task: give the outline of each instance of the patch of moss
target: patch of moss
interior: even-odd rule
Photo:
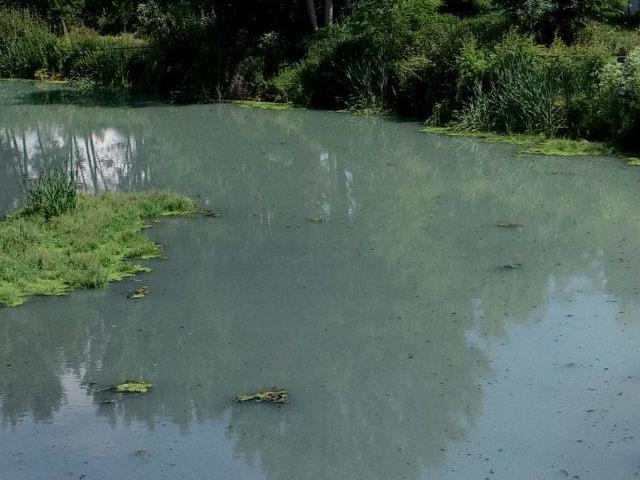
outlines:
[[[602,143],[562,138],[551,138],[543,136],[515,134],[506,135],[487,132],[464,131],[449,127],[426,127],[421,130],[433,134],[450,136],[478,138],[493,143],[506,143],[520,146],[517,151],[520,154],[534,154],[556,156],[595,156],[593,155],[623,157],[631,165],[640,165],[640,158],[630,157]]]
[[[238,100],[238,101],[231,102],[245,108],[253,108],[266,110],[279,111],[283,111],[290,110],[296,107],[291,103],[281,103],[261,101],[245,100]]]
[[[0,305],[15,306],[22,304],[32,295],[63,295],[74,289],[101,287],[109,283],[150,269],[131,260],[152,258],[160,256],[160,246],[143,234],[147,220],[159,217],[194,214],[197,210],[192,200],[176,194],[161,192],[141,193],[108,193],[96,195],[80,194],[74,213],[65,213],[47,220],[40,214],[30,214],[23,210],[12,213],[0,225]]]

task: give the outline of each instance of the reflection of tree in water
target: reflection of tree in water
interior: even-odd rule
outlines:
[[[179,221],[161,227],[162,242],[172,247],[170,267],[158,264],[151,298],[133,305],[104,294],[88,303],[82,294],[65,299],[61,318],[38,321],[46,302],[34,302],[11,314],[17,321],[2,322],[1,362],[27,366],[0,378],[2,417],[13,422],[26,412],[47,420],[64,399],[59,376],[69,367],[87,382],[114,383],[124,375],[145,377],[160,387],[142,401],[100,406],[98,412],[112,422],[140,420],[151,426],[164,417],[187,429],[191,422],[222,418],[234,393],[278,385],[291,389],[293,403],[284,409],[233,408],[231,426],[238,439],[237,452],[261,461],[273,479],[296,473],[311,478],[419,478],[422,470],[445,460],[447,442],[462,438],[481,407],[480,378],[487,374],[487,360],[471,339],[476,333],[487,336],[504,335],[506,321],[529,321],[532,305],[545,306],[550,275],[562,286],[575,275],[593,276],[592,264],[607,255],[609,231],[602,218],[623,218],[632,193],[627,189],[593,190],[591,175],[549,179],[549,162],[512,163],[496,160],[503,147],[487,146],[474,151],[476,143],[418,137],[409,127],[384,121],[299,111],[281,115],[220,107],[182,107],[167,115],[140,112],[140,127],[129,134],[138,148],[124,147],[130,172],[117,179],[127,187],[141,188],[143,171],[154,188],[169,187],[205,196],[217,207],[230,209],[228,221],[207,224]],[[89,142],[97,128],[110,129],[108,120],[96,127],[90,114],[75,110],[77,129],[67,135]],[[496,220],[521,221],[525,229],[502,232],[494,226]],[[507,273],[496,270],[500,264],[523,262],[524,269]],[[309,216],[329,217],[330,225],[308,225]],[[31,388],[16,388],[23,372],[30,372]],[[611,291],[631,303],[623,286],[610,284]],[[43,141],[47,151],[56,141]]]
[[[14,101],[0,109],[0,154],[4,160],[5,171],[0,172],[0,183],[9,185],[0,201],[0,209],[15,208],[21,201],[21,176],[34,176],[53,165],[71,165],[80,183],[89,191],[142,188],[149,181],[144,149],[142,130],[147,120],[134,111],[128,112],[123,109],[101,109],[63,105],[32,105]],[[14,98],[18,98],[30,88],[19,83],[13,87]]]

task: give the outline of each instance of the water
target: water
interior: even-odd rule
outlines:
[[[0,211],[21,205],[20,176],[36,173],[49,163],[72,160],[88,190],[172,189],[190,195],[222,216],[164,221],[149,233],[165,246],[166,259],[148,262],[154,271],[139,277],[152,291],[145,300],[129,301],[125,295],[139,284],[132,280],[59,298],[36,298],[15,309],[0,309],[0,479],[240,479],[244,480],[425,479],[629,479],[639,475],[640,325],[638,171],[613,158],[518,157],[509,146],[425,135],[413,123],[312,111],[269,112],[224,105],[173,106],[146,102],[127,106],[70,105],[36,84],[13,82],[0,84]],[[129,378],[143,378],[157,385],[149,394],[115,404],[101,404],[105,394],[95,390]],[[287,388],[292,402],[285,406],[232,404],[234,395],[275,387]],[[496,220],[524,223],[518,230],[497,228]],[[499,268],[510,264],[523,264],[513,271]]]

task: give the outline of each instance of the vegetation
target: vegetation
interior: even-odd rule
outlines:
[[[415,0],[313,1],[256,0],[241,3],[216,0],[150,0],[74,1],[43,0],[21,1],[0,0],[0,76],[76,79],[82,85],[128,86],[162,92],[176,101],[233,99],[262,100],[320,108],[343,109],[375,113],[390,112],[426,119],[430,126],[445,126],[461,131],[537,135],[548,137],[595,140],[629,150],[640,150],[640,103],[640,37],[637,17],[627,14],[628,0]]]
[[[13,306],[21,304],[31,295],[61,295],[78,288],[98,288],[107,283],[149,269],[130,260],[158,257],[161,247],[142,234],[146,220],[157,217],[192,214],[196,211],[193,202],[185,197],[170,193],[106,193],[98,195],[79,193],[70,200],[71,195],[67,187],[73,179],[56,173],[43,177],[30,192],[28,207],[12,214],[0,225],[0,305]]]
[[[57,168],[46,172],[35,179],[27,178],[25,181],[25,186],[27,197],[25,213],[42,215],[46,221],[51,218],[67,212],[74,213],[77,203],[77,191],[75,175],[73,172],[69,173],[64,168]]]
[[[486,132],[471,131],[448,127],[424,127],[423,132],[447,136],[458,136],[478,138],[491,143],[505,143],[516,145],[518,154],[537,154],[555,156],[589,156],[593,155],[610,156],[623,156],[628,164],[636,166],[640,163],[640,159],[634,156],[626,155],[602,143],[589,141],[583,139],[553,138],[542,135],[510,134],[511,135]]]

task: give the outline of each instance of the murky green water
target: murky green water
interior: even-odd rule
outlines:
[[[194,196],[222,217],[168,220],[150,232],[165,247],[168,260],[152,261],[153,272],[139,277],[151,290],[149,297],[135,302],[125,297],[139,283],[129,281],[60,298],[37,298],[18,308],[0,310],[0,480],[79,479],[266,479],[273,480],[564,479],[625,480],[640,475],[640,248],[640,172],[615,159],[516,157],[508,146],[419,134],[417,124],[323,112],[267,112],[226,105],[104,107],[62,104],[30,83],[0,83],[0,211],[20,205],[20,175],[36,173],[50,162],[73,160],[87,189],[172,189]],[[127,378],[145,378],[157,385],[151,393],[114,404],[102,404],[105,395],[95,390]],[[235,394],[275,387],[288,388],[292,402],[286,406],[232,404]],[[496,220],[523,223],[520,229],[498,229]],[[523,264],[516,270],[501,270],[510,264]]]

